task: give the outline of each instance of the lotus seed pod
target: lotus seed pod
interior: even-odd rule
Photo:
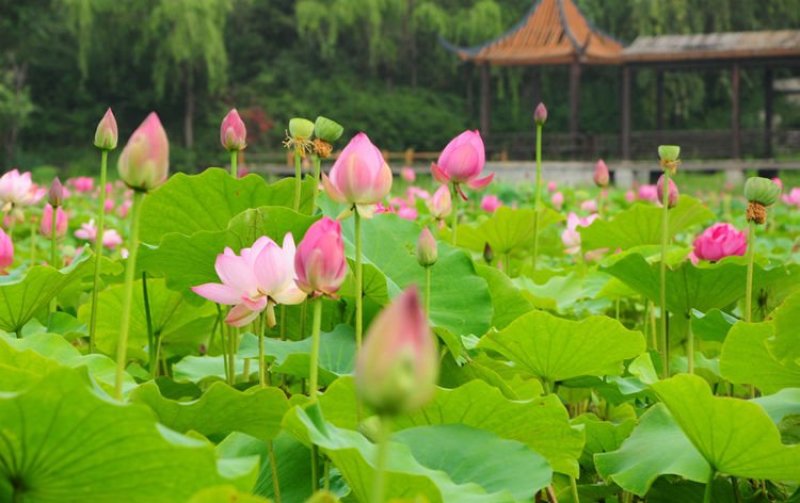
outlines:
[[[669,162],[673,162],[677,161],[680,155],[680,146],[674,145],[660,145],[658,149],[659,158],[663,161]]]
[[[781,189],[771,180],[761,177],[752,177],[747,180],[744,189],[745,198],[750,202],[760,203],[765,206],[770,206],[776,203],[780,197]]]
[[[339,139],[343,132],[343,127],[335,121],[319,115],[316,119],[314,126],[314,132],[317,137],[327,142],[332,143]]]
[[[302,118],[292,118],[289,123],[289,133],[292,138],[297,139],[307,140],[311,138],[314,132],[315,124],[309,120]]]

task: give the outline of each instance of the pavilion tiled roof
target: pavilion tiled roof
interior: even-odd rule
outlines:
[[[623,52],[624,60],[633,63],[735,59],[795,58],[800,57],[800,30],[781,30],[777,31],[754,31],[680,35],[640,36],[628,47]]]
[[[496,39],[479,46],[468,48],[457,47],[447,43],[444,44],[463,60],[500,65],[532,65],[545,64],[549,65],[568,64],[576,61],[585,64],[619,64],[622,59],[622,46],[619,42],[595,28],[586,20],[572,0],[540,0],[517,25]]]

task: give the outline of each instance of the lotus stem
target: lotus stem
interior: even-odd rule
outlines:
[[[298,212],[300,208],[302,185],[302,160],[301,151],[296,149],[294,153],[295,181],[295,185],[294,198],[293,209]]]
[[[147,286],[147,273],[142,271],[142,290],[146,321],[148,341],[148,349],[150,369],[152,378],[157,377],[159,364],[158,362],[157,349],[157,345],[152,326],[152,318],[150,308],[149,298]]]
[[[431,287],[431,266],[427,266],[425,269],[425,312],[430,319],[430,309]]]
[[[750,221],[747,239],[747,265],[746,288],[745,303],[744,320],[749,323],[752,319],[752,302],[753,280],[754,269],[755,247],[755,243],[756,225],[755,221]]]
[[[361,348],[363,331],[363,275],[361,217],[357,208],[354,213],[355,221],[355,312],[355,333],[357,349]]]
[[[668,321],[668,313],[666,303],[666,272],[667,266],[666,261],[667,249],[669,238],[669,191],[670,175],[669,170],[664,170],[663,174],[664,178],[663,185],[666,189],[662,191],[662,225],[661,248],[660,273],[660,299],[661,321],[662,373],[664,378],[669,377],[669,344]]]
[[[238,171],[237,167],[238,161],[238,156],[239,150],[230,150],[230,171],[231,175],[234,179],[238,179]]]
[[[457,244],[457,236],[458,214],[458,198],[460,197],[456,188],[455,183],[453,183],[451,190],[452,194],[451,198],[452,202],[451,217],[451,244],[456,247]]]
[[[533,247],[532,268],[535,273],[537,266],[539,242],[539,222],[541,207],[541,194],[542,176],[541,159],[542,135],[543,125],[537,123],[536,128],[536,174],[535,191],[534,240]]]
[[[95,348],[96,325],[98,306],[99,283],[100,271],[100,265],[102,254],[102,238],[104,231],[104,225],[106,193],[107,166],[108,150],[101,150],[100,183],[99,204],[98,208],[96,234],[94,246],[94,253],[95,257],[92,294],[91,301],[91,308],[89,332],[89,352],[94,354]]]
[[[321,158],[316,154],[312,154],[313,168],[313,181],[314,179],[312,194],[312,201],[311,214],[313,215],[315,212],[321,174]]]
[[[322,298],[318,297],[312,300],[313,306],[312,337],[312,345],[310,357],[309,378],[309,403],[312,404],[316,403],[318,399],[318,364],[319,358],[320,338],[322,311]]]
[[[373,481],[372,496],[371,503],[384,503],[385,499],[386,471],[386,466],[388,458],[388,451],[391,428],[390,419],[386,416],[380,416],[379,425],[380,430],[376,453],[375,466],[376,473]]]
[[[267,443],[268,455],[271,468],[272,475],[273,489],[273,494],[275,503],[281,503],[280,484],[279,476],[277,466],[277,461],[274,449],[273,441],[268,441]]]

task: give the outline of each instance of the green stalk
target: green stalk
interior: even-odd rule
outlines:
[[[142,271],[142,279],[143,299],[145,312],[148,341],[148,349],[150,369],[152,378],[157,377],[159,364],[158,363],[156,347],[157,343],[153,333],[152,322],[147,284],[147,273]]]
[[[146,193],[139,191],[135,191],[131,211],[132,217],[129,241],[129,255],[127,259],[121,317],[121,323],[117,347],[115,390],[115,396],[118,400],[122,400],[122,390],[123,378],[127,356],[127,347],[130,330],[130,322],[133,293],[133,285],[139,242],[139,230],[142,201]],[[102,242],[102,236],[97,234],[96,241]],[[105,192],[105,187],[101,187],[101,192]]]
[[[31,222],[30,233],[30,247],[31,245],[30,254],[30,258],[31,266],[34,266],[36,262],[36,239],[37,235],[36,230],[36,222],[32,218]]]
[[[234,179],[238,178],[238,170],[237,166],[238,162],[238,150],[230,150],[230,171],[231,175]]]
[[[228,353],[229,363],[229,367],[231,375],[229,384],[232,386],[236,383],[236,357],[238,341],[238,328],[231,325],[229,335],[229,349]]]
[[[744,320],[747,322],[751,322],[752,316],[752,301],[753,279],[754,266],[755,248],[755,241],[756,225],[755,221],[750,221],[747,241],[747,262],[748,260],[746,283],[746,290],[745,305]]]
[[[451,229],[452,233],[451,238],[451,244],[456,247],[457,243],[457,236],[458,214],[458,205],[459,195],[454,182],[451,189],[452,194],[451,199],[452,203],[451,216]]]
[[[431,286],[431,266],[426,266],[425,269],[425,311],[429,318],[430,316],[430,308]]]
[[[534,233],[532,265],[534,273],[537,267],[539,242],[539,222],[541,207],[541,196],[542,174],[541,162],[542,132],[542,124],[536,124],[536,173],[535,198]]]
[[[711,503],[713,499],[713,483],[716,473],[713,469],[705,487],[703,503]]]
[[[312,154],[313,168],[313,178],[312,203],[312,207],[311,214],[313,215],[316,210],[316,204],[319,188],[320,179],[321,175],[321,158],[316,154]]]
[[[268,440],[267,445],[269,460],[271,468],[272,475],[274,503],[281,503],[280,484],[278,472],[277,467],[277,462],[273,444],[273,442]]]
[[[574,503],[579,503],[580,500],[577,486],[577,482],[575,477],[570,476],[570,482],[572,499]]]
[[[294,153],[295,175],[295,184],[294,201],[293,208],[295,211],[299,211],[301,198],[302,182],[302,162],[301,151],[296,149]]]
[[[688,373],[693,375],[694,371],[694,352],[694,334],[691,325],[691,316],[687,323],[687,337],[686,341],[687,347],[686,347],[688,363]]]
[[[317,401],[318,387],[318,368],[320,341],[320,335],[322,312],[322,300],[320,296],[312,300],[313,306],[312,341],[312,345],[310,357],[310,366],[309,371],[310,375],[309,382],[309,403],[314,405]]]
[[[357,207],[355,211],[355,289],[356,313],[355,326],[355,333],[357,349],[361,348],[362,343],[363,325],[363,274],[361,218]]]
[[[662,195],[662,225],[661,248],[660,275],[660,293],[661,327],[662,363],[662,369],[663,377],[669,377],[669,345],[668,322],[668,314],[666,304],[666,263],[667,247],[669,239],[669,198],[670,174],[668,170],[664,170],[663,177],[664,175]]]
[[[89,352],[94,354],[95,348],[95,340],[99,286],[100,268],[100,259],[102,255],[102,236],[104,232],[104,221],[105,213],[107,166],[108,150],[102,149],[101,154],[100,187],[99,202],[99,207],[97,218],[96,236],[94,246],[94,253],[95,257],[92,294],[91,301],[91,309],[89,331]]]
[[[57,208],[53,208],[52,215],[51,223],[50,252],[50,265],[57,269],[59,268],[57,251],[58,247],[57,224]]]
[[[259,347],[258,349],[259,371],[259,383],[262,388],[266,387],[265,364],[265,358],[263,345],[265,332],[267,328],[267,324],[265,321],[265,313],[263,310],[260,316],[260,320],[258,334],[258,343]]]
[[[379,420],[379,436],[376,454],[375,467],[376,473],[373,481],[372,496],[371,503],[384,503],[385,499],[386,471],[386,467],[388,456],[389,439],[391,434],[391,426],[388,416],[381,416]]]

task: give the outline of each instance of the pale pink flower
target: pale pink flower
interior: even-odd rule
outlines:
[[[555,209],[559,211],[562,209],[564,202],[564,196],[562,192],[559,191],[552,194],[551,199],[551,203]]]
[[[0,178],[0,211],[7,212],[14,207],[25,206],[37,203],[47,193],[47,189],[40,189],[31,181],[31,172],[20,173],[16,168],[4,174]]]
[[[400,169],[401,178],[409,183],[413,183],[416,179],[416,174],[413,168],[409,167],[404,167]]]
[[[323,185],[330,198],[338,202],[357,206],[357,208],[365,217],[369,217],[374,211],[374,205],[381,201],[390,191],[392,184],[392,173],[381,152],[376,146],[371,143],[367,135],[362,132],[357,134],[348,144],[339,155],[330,172],[329,176],[323,176]]]
[[[587,200],[582,202],[580,208],[581,210],[586,212],[591,213],[597,212],[598,208],[597,203],[595,200],[591,199],[592,200]]]
[[[570,212],[567,219],[567,227],[562,233],[561,238],[568,254],[575,254],[580,252],[581,242],[581,237],[577,227],[588,227],[598,216],[597,214],[593,214],[586,217],[580,217],[573,212]]]

